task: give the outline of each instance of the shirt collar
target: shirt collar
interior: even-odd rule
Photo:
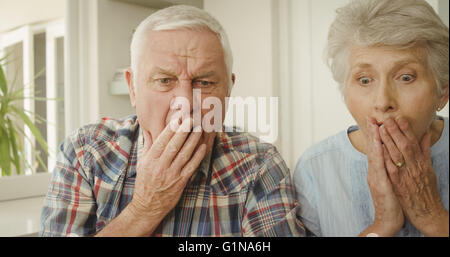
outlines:
[[[207,156],[205,156],[197,169],[199,171],[205,175],[203,176],[207,176],[209,172],[212,155],[212,150],[213,152],[214,148],[215,142],[210,152],[205,155]],[[143,152],[144,144],[144,138],[142,130],[140,126],[139,127],[139,134],[137,144],[137,159],[138,161]]]

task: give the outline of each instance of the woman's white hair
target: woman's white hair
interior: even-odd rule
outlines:
[[[329,30],[328,39],[328,44],[326,48],[326,61],[332,72],[334,80],[338,82],[341,93],[345,98],[346,81],[349,74],[349,56],[351,45],[366,46],[389,46],[407,49],[416,46],[422,46],[428,59],[427,63],[434,75],[439,94],[443,93],[449,80],[449,29],[441,20],[430,5],[424,0],[355,0],[341,8],[337,9],[337,15]]]
[[[220,40],[224,53],[224,57],[228,75],[229,83],[229,89],[231,89],[231,77],[233,62],[232,52],[230,46],[226,32],[218,21],[207,12],[196,7],[184,5],[175,5],[158,11],[150,15],[138,25],[133,35],[130,48],[131,56],[131,67],[135,80],[137,77],[137,73],[140,62],[140,58],[148,38],[148,33],[151,31],[157,31],[183,29],[197,30],[206,28],[217,34]]]

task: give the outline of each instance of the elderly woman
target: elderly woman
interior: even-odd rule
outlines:
[[[296,167],[294,177],[297,193],[301,208],[299,215],[310,235],[323,236],[449,236],[449,117],[440,117],[435,114],[447,104],[449,96],[449,31],[429,5],[423,0],[361,0],[352,2],[337,11],[337,16],[330,28],[328,39],[327,56],[334,79],[338,82],[347,107],[357,124],[313,146],[302,155]]]

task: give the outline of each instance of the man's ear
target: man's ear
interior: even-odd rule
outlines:
[[[231,88],[230,86],[228,92],[227,97],[229,97],[231,93],[231,91],[235,83],[235,78],[236,78],[234,73],[232,73],[231,76],[231,84],[232,82]]]
[[[129,69],[126,69],[125,74],[126,79],[129,89],[130,101],[133,108],[136,108],[136,100],[135,89],[134,82],[135,84],[133,73],[130,67]]]

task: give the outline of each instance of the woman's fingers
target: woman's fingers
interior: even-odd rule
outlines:
[[[405,164],[405,161],[402,154],[396,145],[387,131],[385,126],[383,124],[380,128],[380,135],[385,148],[389,154],[384,156],[385,158],[389,158],[389,162],[391,159],[394,165],[395,164],[399,168]]]
[[[396,119],[396,123],[405,137],[411,142],[415,144],[419,143],[418,142],[416,137],[410,128],[409,122],[404,118],[403,117],[399,117]]]
[[[406,170],[408,176],[415,179],[419,179],[423,176],[422,171],[426,169],[426,165],[431,165],[431,161],[429,152],[429,148],[430,144],[426,136],[420,146],[406,119],[402,118],[398,118],[400,124],[397,124],[393,119],[389,119],[385,121],[389,134],[403,157],[405,161]],[[420,181],[417,181],[418,184]]]
[[[369,186],[375,211],[375,215],[374,224],[379,224],[393,235],[400,229],[404,221],[402,210],[395,195],[392,184],[389,178],[387,167],[390,163],[385,161],[387,160],[392,163],[390,157],[386,158],[387,151],[383,149],[378,125],[373,121],[368,120],[367,128],[369,136],[366,151],[369,163],[367,179]]]
[[[391,180],[392,184],[397,185],[400,183],[400,180],[398,172],[399,172],[398,168],[392,161],[388,151],[385,145],[383,147],[383,152],[386,169],[387,169],[390,180]]]
[[[408,138],[409,137],[411,137],[411,131],[408,125],[403,124],[404,129],[407,131],[408,137],[402,132],[399,127],[393,119],[389,118],[384,121],[384,125],[389,133],[393,141],[405,160],[405,162],[410,164],[415,163],[416,157],[416,153],[419,153],[420,149],[418,145],[417,141],[414,136],[412,136],[414,138],[412,141]]]
[[[371,166],[374,172],[378,183],[382,179],[387,179],[387,175],[385,171],[384,160],[383,155],[383,151],[379,134],[378,127],[374,121],[375,120],[367,119],[367,125],[369,136],[369,141],[367,145],[367,155],[369,163],[369,166]]]
[[[423,137],[420,144],[422,152],[426,160],[427,159],[431,159],[431,153],[430,149],[431,145],[431,133],[429,132],[427,132]]]

